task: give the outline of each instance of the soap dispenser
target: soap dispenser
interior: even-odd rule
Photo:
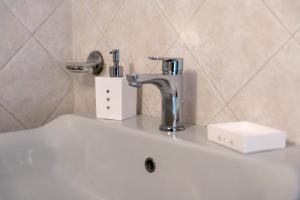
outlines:
[[[110,78],[111,77],[123,77],[123,67],[121,66],[119,66],[119,51],[118,49],[114,49],[110,51],[110,54],[112,54],[113,60],[114,65],[109,67]]]
[[[113,66],[109,66],[109,76],[100,76],[95,78],[96,102],[96,110],[97,118],[109,119],[118,120],[123,120],[131,117],[136,116],[137,108],[137,89],[129,86],[129,85],[125,77],[123,77],[123,67],[119,65],[120,53],[118,49],[114,49],[109,52],[112,54]]]

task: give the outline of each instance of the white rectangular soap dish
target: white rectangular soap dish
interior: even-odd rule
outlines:
[[[224,123],[214,124],[210,124],[207,128],[207,132],[208,140],[214,142],[242,153],[250,153],[254,152],[285,148],[286,144],[286,133],[283,131],[261,125],[246,121],[241,121],[239,122]]]

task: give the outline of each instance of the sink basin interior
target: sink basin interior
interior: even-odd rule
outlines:
[[[121,122],[90,119],[71,115],[58,118],[42,128],[1,135],[0,140],[0,199],[10,200],[25,199],[91,199],[128,200],[136,199],[151,200],[155,199],[178,200],[187,199],[191,200],[230,199],[273,199],[299,199],[299,173],[300,159],[295,159],[296,155],[300,153],[299,146],[290,146],[285,150],[244,156],[206,141],[204,128],[195,126],[189,127],[183,132],[175,136],[163,135],[153,127],[157,127],[157,120],[150,118],[141,117]],[[156,169],[152,174],[145,169],[145,159],[150,157],[155,161]]]

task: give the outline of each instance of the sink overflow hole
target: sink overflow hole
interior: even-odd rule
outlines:
[[[156,165],[154,159],[150,157],[148,157],[145,161],[144,166],[145,164],[145,168],[149,173],[153,173],[156,169]]]

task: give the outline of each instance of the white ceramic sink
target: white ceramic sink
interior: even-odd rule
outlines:
[[[196,126],[191,126],[176,136],[162,135],[158,128],[159,120],[151,118],[140,117],[121,122],[91,119],[71,115],[63,116],[40,128],[0,135],[0,200],[7,200],[166,200],[285,200],[300,199],[300,147],[291,145],[284,150],[247,155],[236,153],[207,141],[204,128]],[[156,164],[156,169],[152,174],[145,170],[144,162],[147,157],[152,157]]]

